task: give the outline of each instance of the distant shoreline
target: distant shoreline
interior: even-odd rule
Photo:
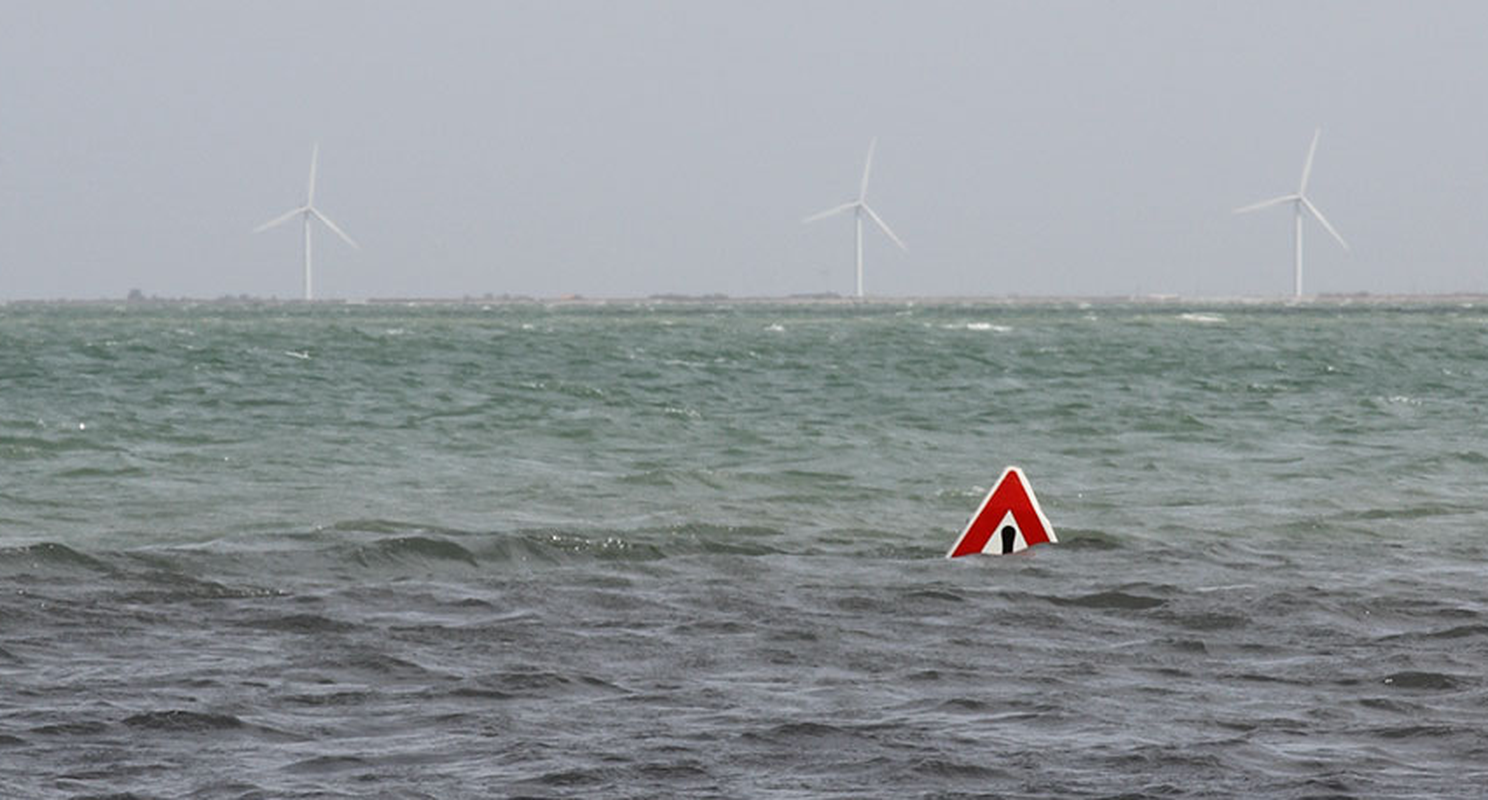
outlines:
[[[947,306],[1130,305],[1174,306],[1318,306],[1465,305],[1488,304],[1488,293],[1465,292],[1442,294],[1382,294],[1360,293],[1320,294],[1300,298],[1282,297],[1139,295],[1058,296],[1048,295],[957,296],[874,296],[859,298],[829,294],[735,297],[719,294],[695,295],[669,294],[629,297],[593,297],[578,295],[547,297],[496,295],[453,297],[387,297],[311,300],[245,296],[210,298],[132,296],[121,298],[0,300],[0,307],[51,306],[289,306],[473,306],[740,305],[799,305],[864,306],[911,305]]]

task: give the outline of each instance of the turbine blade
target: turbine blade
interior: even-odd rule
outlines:
[[[1346,251],[1350,250],[1349,245],[1333,227],[1316,207],[1306,198],[1302,196],[1301,201],[1303,205],[1339,243]]]
[[[866,196],[866,191],[869,179],[873,157],[874,150],[876,146],[876,137],[871,140],[860,185],[860,192],[858,198],[858,202],[863,202]]]
[[[354,241],[328,218],[317,209],[311,208],[307,211],[325,225],[342,239],[354,248],[360,249],[358,244]]]
[[[290,211],[263,224],[254,229],[253,233],[259,233],[284,223],[304,213],[308,210],[305,206]]]
[[[861,207],[878,226],[892,240],[903,250],[907,252],[907,246],[900,240],[880,217],[866,204],[862,204]]]
[[[1320,128],[1316,129],[1309,149],[1302,173],[1300,186],[1297,194],[1301,196],[1305,194],[1305,190],[1309,179],[1318,142],[1320,135]]]
[[[1288,202],[1293,202],[1301,198],[1299,195],[1286,195],[1238,208],[1234,209],[1233,214],[1245,213],[1277,205]]]
[[[306,208],[313,207],[313,199],[316,180],[317,165],[318,159],[318,142],[314,144],[312,151],[312,159],[310,167],[307,194]]]
[[[804,218],[802,223],[809,223],[850,210],[860,205],[860,203],[856,201],[840,205]]]

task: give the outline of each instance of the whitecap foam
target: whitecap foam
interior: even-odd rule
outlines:
[[[1010,332],[1012,327],[986,322],[969,322],[961,324],[942,326],[947,329],[961,329],[973,331],[985,331],[1001,333]]]

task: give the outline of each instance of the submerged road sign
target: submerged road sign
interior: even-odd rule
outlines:
[[[1034,494],[1023,473],[1018,467],[1009,466],[1002,474],[947,554],[947,559],[979,553],[992,554],[1008,554],[1018,552],[1036,544],[1057,542],[1053,528],[1043,513]]]

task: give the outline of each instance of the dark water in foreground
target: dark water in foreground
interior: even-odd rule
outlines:
[[[1488,310],[1466,307],[753,306],[0,308],[0,796],[24,798],[547,797],[1483,797],[1488,785],[1488,454]],[[945,560],[942,555],[992,479],[1010,462],[1026,470],[1062,541],[1017,557]]]

